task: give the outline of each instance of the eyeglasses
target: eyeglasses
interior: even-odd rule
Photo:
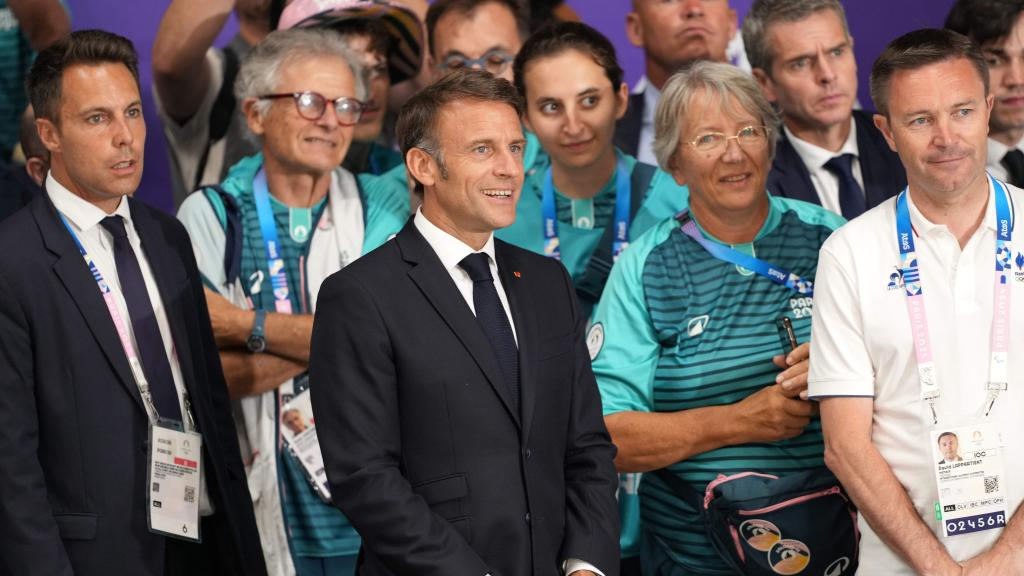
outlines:
[[[453,70],[465,68],[472,68],[485,70],[496,76],[504,72],[508,65],[515,57],[499,49],[492,49],[479,58],[475,59],[471,59],[459,54],[452,54],[445,58],[437,67],[443,70]]]
[[[766,126],[744,126],[732,137],[720,132],[709,132],[699,135],[694,140],[683,143],[693,147],[700,152],[709,152],[717,150],[727,145],[728,140],[735,139],[741,147],[754,148],[766,144],[771,129]]]
[[[270,99],[293,98],[299,115],[308,120],[315,121],[320,119],[326,111],[328,100],[321,94],[311,91],[276,94],[269,94],[258,97],[262,99]],[[339,123],[343,126],[351,126],[357,124],[365,107],[364,103],[356,99],[347,97],[341,97],[330,101],[334,106]]]

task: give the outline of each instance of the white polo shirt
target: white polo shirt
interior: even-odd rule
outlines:
[[[874,398],[872,440],[906,490],[923,521],[937,534],[942,534],[933,510],[937,498],[930,436],[931,415],[921,397],[905,293],[899,272],[900,256],[896,239],[896,198],[891,198],[838,230],[822,246],[816,277],[809,385],[810,397],[857,396]],[[937,404],[940,425],[974,414],[987,396],[983,387],[988,380],[994,279],[995,211],[991,196],[984,219],[963,250],[946,226],[932,224],[909,202],[935,364],[941,395]],[[1005,460],[1008,513],[1014,514],[1024,495],[1024,381],[1024,228],[1014,233],[1009,354],[1009,390],[1001,394],[990,417],[1000,424],[1007,452]],[[861,575],[913,575],[912,571],[878,538],[861,516]],[[1002,530],[988,530],[941,540],[956,561],[966,560],[990,548]],[[1012,212],[1024,204],[1024,191],[1010,186]]]

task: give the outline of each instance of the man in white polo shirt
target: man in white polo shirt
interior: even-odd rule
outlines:
[[[820,401],[827,461],[861,510],[861,574],[903,575],[1024,574],[1024,512],[1017,514],[1024,492],[1024,421],[1018,416],[1024,401],[1024,357],[1018,353],[1024,340],[1024,241],[1014,248],[1013,215],[1015,206],[1024,206],[1024,191],[990,179],[985,172],[987,127],[992,104],[984,58],[975,44],[952,31],[922,30],[897,38],[876,62],[871,77],[872,97],[880,112],[874,120],[906,168],[910,188],[837,231],[823,246],[817,271],[809,393]],[[961,460],[947,461],[937,440],[949,432],[958,435]]]

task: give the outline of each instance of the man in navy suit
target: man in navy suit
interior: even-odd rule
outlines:
[[[845,14],[840,0],[756,0],[744,20],[743,37],[752,70],[767,98],[781,110],[784,125],[767,185],[770,193],[815,203],[851,219],[899,192],[906,186],[905,172],[897,156],[889,147],[868,113],[853,110],[857,92],[857,69]]]
[[[139,89],[137,56],[129,40],[94,29],[72,33],[39,54],[27,81],[40,137],[52,157],[44,192],[0,226],[0,451],[0,576],[201,575],[262,575],[266,573],[216,347],[193,253],[184,227],[174,219],[131,199],[142,177],[145,130]],[[164,455],[192,454],[191,459],[168,460]],[[193,481],[180,484],[167,470]],[[182,519],[172,527],[157,520]]]
[[[409,100],[399,114],[397,133],[407,167],[423,197],[422,207],[395,238],[329,278],[321,288],[314,324],[310,363],[310,386],[323,457],[335,502],[363,537],[360,576],[618,576],[619,560],[614,449],[602,420],[599,397],[583,335],[586,319],[578,310],[571,280],[561,263],[494,239],[493,230],[512,224],[523,179],[524,138],[520,123],[522,105],[511,83],[482,71],[468,70],[447,75]]]

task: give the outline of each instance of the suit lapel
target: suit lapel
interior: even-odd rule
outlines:
[[[524,284],[530,280],[522,278],[522,267],[514,251],[502,241],[496,240],[495,245],[498,269],[504,289],[508,298],[512,316],[514,321],[518,347],[520,396],[522,420],[521,437],[524,442],[528,439],[531,427],[536,395],[537,369],[537,354],[535,349],[538,339],[533,315],[528,312],[534,309],[531,293]]]
[[[615,146],[627,154],[637,157],[638,153],[640,137],[642,129],[645,102],[644,93],[630,95],[628,101],[628,109],[621,119],[617,121],[615,134],[613,139]]]
[[[409,276],[471,355],[515,422],[519,425],[519,416],[514,409],[493,351],[486,336],[465,301],[434,251],[418,231],[411,218],[404,228],[395,238],[404,259],[413,265],[409,272]]]
[[[84,318],[91,332],[110,363],[119,381],[145,414],[145,407],[109,311],[93,277],[71,235],[63,224],[55,208],[44,193],[42,198],[34,202],[32,210],[47,248],[58,257],[53,267],[55,272]]]
[[[814,204],[821,205],[821,201],[813,184],[806,166],[783,132],[778,141],[775,160],[773,166],[774,178],[769,177],[769,189],[773,194],[784,197],[809,202]]]
[[[132,200],[129,205],[142,248],[157,286],[171,333],[174,349],[181,371],[184,383],[193,398],[197,392],[192,388],[195,381],[193,358],[191,354],[190,339],[184,320],[187,310],[185,304],[190,302],[187,279],[180,257],[170,249],[171,240],[164,235],[162,226],[148,211],[142,208],[138,202]]]

